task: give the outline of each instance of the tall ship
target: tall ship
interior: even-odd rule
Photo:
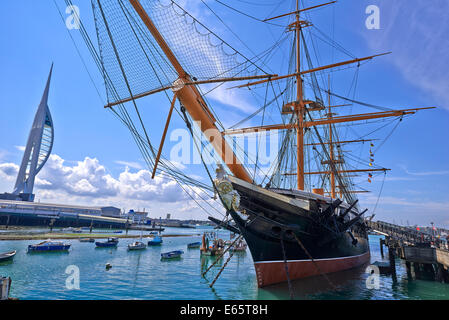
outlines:
[[[326,7],[336,5],[335,1],[303,7],[295,0],[285,13],[263,20],[221,1],[216,1],[225,10],[254,19],[254,33],[261,24],[281,30],[279,40],[267,44],[262,52],[245,55],[173,0],[92,0],[98,48],[81,21],[80,30],[104,79],[108,100],[105,108],[113,112],[130,131],[154,177],[174,178],[198,206],[209,212],[216,210],[210,203],[212,194],[225,209],[221,223],[245,238],[253,259],[259,287],[306,277],[321,275],[353,268],[369,262],[370,256],[366,220],[367,210],[360,205],[357,195],[369,191],[357,188],[356,178],[368,182],[390,170],[374,163],[375,141],[370,136],[348,139],[347,130],[356,125],[382,126],[387,118],[399,122],[423,108],[393,109],[362,102],[333,90],[332,81],[335,72],[352,68],[356,72],[351,85],[363,64],[386,53],[356,58],[313,24],[311,17]],[[210,182],[206,183],[183,172],[164,156],[163,147],[174,111],[182,120],[190,134]],[[231,127],[225,128],[218,116],[226,119],[228,113],[218,111],[209,100],[210,93],[224,85],[234,90],[249,90],[261,99],[260,108]],[[259,146],[263,135],[277,135],[279,143],[275,157],[268,166],[261,164],[258,147],[253,155],[241,145],[236,137],[250,134],[254,135]],[[157,95],[167,101],[167,119],[163,131],[155,135],[143,109]],[[317,34],[323,41],[351,58],[320,66],[313,38]],[[369,155],[356,157],[348,148],[362,144],[369,147]],[[204,1],[205,9],[227,28],[226,22]],[[375,112],[352,112],[355,105],[355,111],[374,107]],[[286,64],[277,63],[282,55]],[[271,149],[277,143],[270,142]]]

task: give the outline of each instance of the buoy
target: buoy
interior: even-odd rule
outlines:
[[[112,266],[110,263],[107,263],[106,266],[106,270],[108,270],[113,267]]]

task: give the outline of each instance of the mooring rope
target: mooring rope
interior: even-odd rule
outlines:
[[[293,234],[299,245],[302,249],[307,255],[314,265],[320,274],[321,275],[329,282],[334,289],[338,289],[337,288],[328,277],[319,267],[318,265],[303,244],[296,235],[296,234],[293,233]]]
[[[283,252],[284,264],[286,274],[288,285],[290,297],[291,300],[293,300],[293,292],[291,283],[288,269],[288,265],[286,257],[286,254],[284,246],[283,235],[283,230],[281,233],[280,240],[282,251]]]
[[[234,252],[231,252],[230,255],[227,260],[224,264],[222,268],[220,270],[215,278],[209,286],[211,288],[212,288],[214,284],[221,274],[224,269],[227,265],[228,263],[231,259],[234,254]]]
[[[224,255],[237,241],[238,240],[242,238],[242,235],[238,236],[235,241],[228,246],[216,259],[206,270],[202,275],[204,277],[209,270],[221,259]]]

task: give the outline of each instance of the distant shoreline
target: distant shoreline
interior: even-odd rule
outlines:
[[[84,238],[104,239],[113,237],[118,238],[140,238],[140,235],[132,235],[109,233],[111,234],[76,234],[54,233],[45,233],[43,234],[27,235],[9,234],[0,234],[0,241],[15,240],[38,240],[57,239],[76,240]],[[181,237],[198,236],[201,234],[169,234],[160,236],[164,237]],[[145,235],[141,238],[149,238],[154,237],[151,235]]]

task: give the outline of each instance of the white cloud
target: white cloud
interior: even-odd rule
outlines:
[[[414,181],[418,179],[411,177],[385,177],[385,181]]]
[[[434,0],[430,6],[427,0],[418,0],[413,2],[403,0],[399,1],[384,1],[381,7],[381,30],[365,30],[365,37],[372,49],[380,52],[390,51],[394,53],[388,57],[409,82],[425,91],[441,102],[441,106],[449,107],[449,96],[447,76],[449,70],[446,57],[449,50],[449,38],[446,33],[449,28],[449,21],[446,17],[449,7],[449,2],[444,0]]]
[[[374,213],[376,214],[375,220],[381,220],[391,222],[395,221],[397,223],[409,221],[410,224],[428,225],[432,219],[439,227],[449,227],[449,222],[447,219],[449,212],[449,203],[448,199],[434,200],[426,198],[422,198],[422,194],[415,192],[406,192],[409,194],[405,197],[381,196],[379,200],[378,197],[374,195],[360,195],[359,199],[362,206],[366,205],[366,207],[371,206],[368,211],[368,215],[372,214],[372,211],[377,203],[376,209]]]
[[[222,86],[221,86],[210,92],[207,96],[210,98],[227,106],[230,106],[247,114],[254,113],[257,109],[254,104],[248,102],[248,98],[242,91],[238,91],[238,89],[228,89]]]
[[[83,161],[67,162],[58,155],[52,154],[41,172],[36,177],[35,189],[36,199],[42,202],[97,206],[112,205],[121,208],[148,208],[157,213],[153,217],[165,216],[165,213],[172,213],[172,216],[187,219],[193,216],[200,219],[205,219],[207,214],[201,210],[193,198],[205,208],[212,209],[206,202],[220,210],[220,205],[209,198],[208,194],[198,188],[184,186],[185,190],[175,181],[157,174],[155,179],[151,179],[151,171],[145,170],[131,171],[128,166],[117,177],[113,177],[101,163],[95,158],[86,157]],[[19,168],[18,164],[10,163],[0,163],[0,180],[11,184],[15,181]],[[8,188],[8,190],[0,190],[0,192],[12,192],[11,187],[2,184],[2,188]],[[215,214],[213,208],[209,214]],[[177,166],[184,168],[183,164]]]
[[[111,197],[115,196],[127,198],[152,201],[150,200],[155,200],[163,202],[185,200],[186,196],[175,181],[157,176],[151,180],[151,173],[147,170],[142,169],[132,173],[128,167],[115,178],[109,174],[104,166],[100,164],[99,159],[86,157],[83,161],[78,161],[75,166],[65,165],[64,160],[57,155],[51,155],[50,159],[39,175],[40,178],[52,183],[49,185],[38,185],[43,189],[62,190],[69,194],[74,194],[95,197]]]
[[[124,161],[117,160],[116,162],[115,160],[115,163],[132,168],[137,169],[141,169],[143,168],[142,165],[136,162],[132,162]]]
[[[425,171],[418,172],[414,171],[409,171],[407,167],[404,165],[399,165],[405,172],[406,173],[409,175],[417,177],[418,176],[431,176],[438,175],[436,176],[443,175],[447,175],[449,174],[449,170],[443,170]],[[413,179],[412,177],[411,179]]]
[[[417,176],[422,176],[439,175],[445,175],[449,174],[449,172],[448,170],[444,171],[435,171],[417,172],[411,172],[407,170],[406,169],[406,173],[410,175]]]
[[[9,181],[14,181],[16,177],[19,170],[19,166],[15,164],[11,163],[4,163],[0,164],[0,178]]]

